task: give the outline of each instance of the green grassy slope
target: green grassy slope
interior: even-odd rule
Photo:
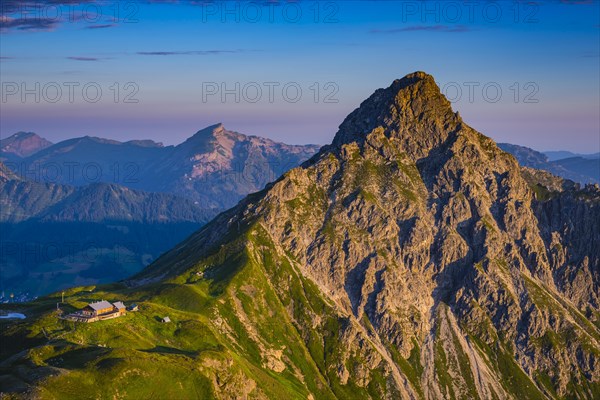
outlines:
[[[319,399],[380,397],[387,388],[384,372],[376,370],[369,386],[343,385],[330,365],[341,356],[337,342],[341,325],[348,322],[335,314],[314,285],[298,275],[287,258],[276,254],[261,228],[252,227],[234,243],[217,251],[194,268],[171,280],[138,288],[127,288],[121,285],[78,288],[67,291],[63,311],[70,312],[94,300],[104,299],[139,304],[141,309],[120,318],[88,324],[59,320],[56,305],[60,295],[52,295],[28,304],[3,308],[25,313],[28,318],[22,321],[2,321],[2,342],[0,370],[0,387],[3,392],[33,390],[42,398],[212,398],[227,397],[226,391],[247,392],[250,398],[277,398],[306,399],[311,395]],[[361,365],[359,356],[345,360],[349,368]],[[322,329],[311,329],[318,314]],[[170,316],[172,323],[160,323],[162,316]],[[230,250],[241,246],[244,250],[239,253]],[[204,271],[204,277],[198,276],[197,271]]]

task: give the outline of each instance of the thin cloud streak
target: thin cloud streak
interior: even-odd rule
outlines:
[[[85,29],[102,29],[111,28],[117,26],[116,24],[105,24],[101,25],[94,25],[86,26]]]
[[[150,56],[165,56],[188,55],[207,55],[230,54],[240,53],[244,50],[202,50],[198,51],[142,51],[135,53],[139,55]]]
[[[15,29],[23,31],[40,30],[48,31],[54,29],[58,24],[57,19],[45,18],[13,18],[6,16],[0,16],[0,31],[5,31],[11,29]]]
[[[92,57],[86,57],[70,56],[72,57],[67,57],[67,59],[71,60],[89,62],[93,62],[102,60],[100,58]]]
[[[100,7],[109,3],[105,0],[0,0],[0,32],[4,33],[11,31],[52,31],[62,25],[67,21],[74,22],[87,18],[92,19],[98,17],[86,9],[85,14],[85,18],[81,15],[73,15],[74,11],[74,7],[80,7],[91,4],[95,4]],[[98,24],[86,27],[86,29],[100,29],[115,26],[114,24]],[[46,7],[52,7],[52,17],[48,17]]]
[[[387,29],[374,29],[370,30],[370,33],[381,34],[390,34],[406,32],[424,31],[431,32],[458,33],[462,33],[472,31],[469,27],[462,25],[451,26],[445,25],[415,25],[401,28]]]
[[[598,52],[584,52],[586,53],[582,53],[581,56],[583,58],[596,58],[600,57],[600,53]]]

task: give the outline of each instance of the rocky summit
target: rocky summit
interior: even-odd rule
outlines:
[[[7,138],[0,140],[0,160],[7,159],[9,160],[15,157],[26,157],[34,154],[52,145],[52,143],[32,132],[18,132]]]
[[[16,343],[3,349],[0,382],[4,390],[48,399],[83,390],[92,397],[233,398],[264,399],[489,399],[600,398],[600,269],[600,189],[590,185],[583,187],[545,173],[520,167],[515,158],[463,122],[430,75],[417,71],[378,90],[345,119],[331,145],[323,147],[314,157],[224,213],[128,281],[108,287],[74,289],[67,294],[65,309],[83,307],[88,300],[105,299],[139,303],[140,311],[118,319],[91,324],[72,325],[57,318],[52,296],[17,310],[31,317],[3,328],[3,340]],[[168,314],[172,323],[158,322]]]

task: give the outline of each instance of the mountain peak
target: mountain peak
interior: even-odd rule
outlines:
[[[345,119],[334,139],[333,146],[337,147],[354,142],[363,143],[373,131],[380,130],[389,138],[395,138],[401,142],[404,151],[419,158],[425,156],[432,147],[444,141],[450,132],[457,128],[462,122],[458,114],[453,112],[451,104],[441,92],[434,79],[431,75],[419,71],[407,75],[403,78],[394,80],[388,88],[377,90]]]
[[[0,152],[13,154],[19,157],[27,157],[54,144],[32,132],[26,132],[20,131],[4,139],[0,140]]]
[[[219,122],[219,123],[211,125],[202,129],[201,129],[185,141],[195,140],[199,138],[209,138],[214,137],[227,131],[223,124]]]
[[[211,125],[198,131],[194,136],[197,135],[202,135],[218,133],[222,132],[226,130],[223,124],[219,122],[219,123]]]
[[[215,140],[219,142],[233,139],[236,140],[242,140],[246,138],[246,136],[238,133],[227,130],[222,123],[216,123],[218,124],[211,125],[198,131],[178,146],[179,147],[192,148],[194,152],[201,151],[207,151],[213,147]]]
[[[435,83],[433,76],[422,71],[417,71],[406,75],[402,79],[397,79],[393,82],[392,86],[396,87],[398,90],[423,81],[430,83]]]
[[[226,130],[223,124],[223,123],[220,122],[216,124],[210,127],[213,128],[213,131],[221,131]]]
[[[38,137],[40,136],[33,132],[30,132],[21,131],[14,133],[14,134],[4,140],[14,139],[13,140],[17,139],[21,139],[20,140],[29,138],[34,137]]]

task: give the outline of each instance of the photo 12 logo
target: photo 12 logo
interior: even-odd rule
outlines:
[[[203,23],[213,22],[228,23],[258,23],[262,22],[271,23],[321,23],[325,24],[338,23],[340,7],[339,2],[329,1],[217,1],[211,2],[205,1],[200,4],[201,10],[201,19]]]
[[[285,172],[297,166],[297,162],[291,160],[287,162],[268,161],[262,162],[242,162],[230,164],[224,164],[220,163],[207,165],[208,164],[199,164],[194,167],[197,175],[194,179],[198,182],[205,182],[203,183],[216,182],[223,184],[226,182],[233,182],[253,185],[258,187],[262,187],[268,183],[274,181]]]
[[[467,82],[449,82],[440,85],[442,94],[452,103],[464,102],[473,103],[481,101],[488,103],[497,103],[503,100],[526,104],[536,104],[540,102],[538,95],[540,91],[539,85],[535,82],[514,82],[508,85],[503,85],[494,81],[484,82],[469,81]]]
[[[105,182],[120,184],[131,184],[139,182],[140,165],[134,162],[116,163],[107,165],[96,162],[88,162],[82,163],[73,161],[55,162],[35,162],[31,163],[7,161],[4,164],[11,170],[25,178],[36,182],[70,184],[83,184]]]
[[[104,99],[115,103],[136,104],[140,102],[137,96],[140,90],[138,84],[134,82],[121,83],[117,82],[104,86],[96,82],[25,82],[3,81],[1,84],[1,103],[18,102],[25,104],[28,103],[52,103],[67,102],[72,104],[77,102],[94,103],[98,103]]]
[[[74,1],[70,0],[56,1],[29,1],[3,0],[0,4],[0,14],[8,21],[18,21],[21,26],[25,26],[28,22],[32,24],[42,24],[48,27],[61,23],[84,23],[91,24],[89,28],[102,28],[106,27],[121,23],[128,24],[139,22],[140,3],[136,1]]]
[[[481,1],[467,1],[401,1],[400,6],[400,18],[403,23],[411,22],[430,23],[462,23],[467,24],[482,23],[486,24],[507,23],[521,23],[530,24],[539,22],[538,17],[541,5],[535,1],[495,1],[491,0]]]
[[[288,103],[297,103],[304,99],[308,99],[315,103],[334,104],[339,103],[338,95],[339,91],[339,85],[334,82],[324,82],[326,83],[315,82],[304,86],[300,83],[291,81],[285,82],[279,82],[271,81],[267,82],[202,82],[202,103],[214,102],[229,103],[227,102],[240,103],[258,103],[260,102],[273,103],[281,101]]]

